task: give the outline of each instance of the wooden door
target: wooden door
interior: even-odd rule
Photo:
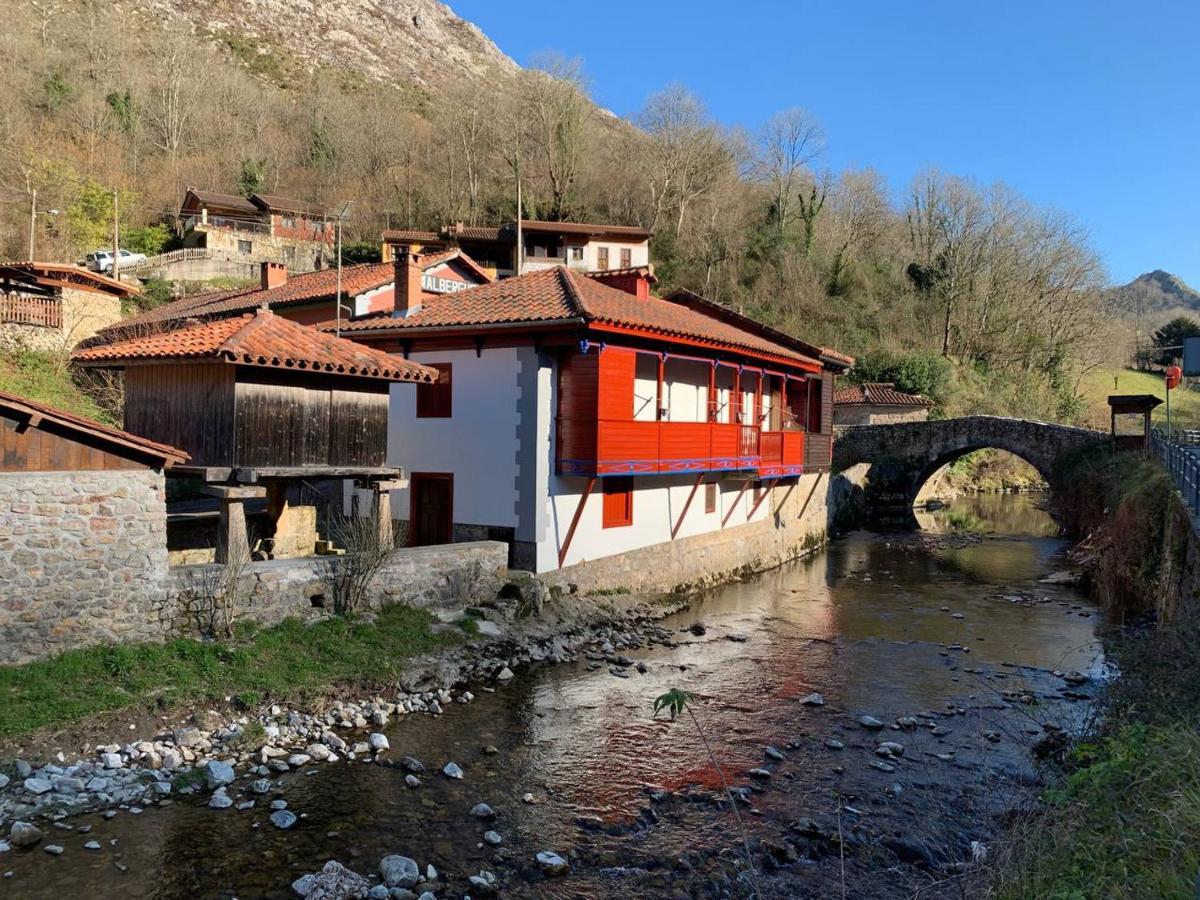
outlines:
[[[410,546],[422,546],[451,543],[453,530],[453,475],[448,473],[413,473],[410,477],[411,508],[410,515]]]

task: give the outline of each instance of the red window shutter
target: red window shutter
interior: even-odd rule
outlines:
[[[633,477],[610,477],[603,480],[603,499],[602,524],[604,528],[628,526],[632,524],[633,508]]]
[[[432,363],[427,365],[439,371],[437,382],[427,384],[421,383],[417,385],[416,414],[418,418],[448,418],[452,416],[452,363]]]

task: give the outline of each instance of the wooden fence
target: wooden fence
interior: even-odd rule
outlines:
[[[49,298],[29,297],[11,294],[0,294],[0,323],[24,324],[58,329],[62,327],[62,304],[60,298]]]

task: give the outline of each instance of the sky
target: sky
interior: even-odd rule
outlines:
[[[823,164],[831,168],[869,167],[883,173],[898,200],[916,173],[931,167],[985,184],[1004,181],[1036,204],[1064,210],[1085,230],[1116,284],[1160,267],[1200,288],[1200,7],[1198,0],[1039,0],[964,0],[936,2],[873,0],[770,2],[763,0],[609,0],[600,4],[541,0],[449,0],[454,12],[478,25],[503,51],[523,65],[547,49],[582,59],[595,101],[622,116],[634,116],[649,95],[675,82],[700,95],[718,122],[755,130],[776,111],[799,105],[816,115],[829,141]]]

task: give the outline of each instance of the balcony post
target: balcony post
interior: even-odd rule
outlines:
[[[657,359],[656,409],[656,420],[660,421],[664,419],[663,411],[663,394],[665,370],[665,355],[660,353]]]
[[[741,367],[739,364],[734,370],[733,393],[730,406],[731,418],[731,422],[742,425],[741,418],[742,396],[740,380],[741,372]]]

